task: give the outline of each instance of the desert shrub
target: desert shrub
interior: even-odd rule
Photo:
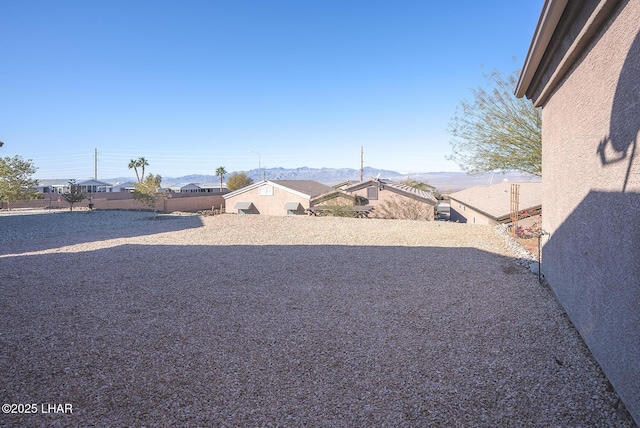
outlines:
[[[431,205],[414,199],[400,198],[396,197],[385,202],[377,206],[373,216],[377,218],[392,219],[421,220],[434,220],[434,207]]]
[[[338,201],[322,204],[323,211],[322,211],[321,215],[339,217],[354,217],[355,215],[352,209],[353,205],[347,201],[342,201],[338,200]]]

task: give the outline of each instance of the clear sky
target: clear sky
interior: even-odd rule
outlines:
[[[360,147],[364,147],[364,165],[402,172],[460,171],[457,165],[444,159],[450,151],[448,125],[461,99],[470,97],[470,89],[485,84],[483,73],[495,68],[509,74],[523,64],[544,0],[379,1],[375,0],[78,0],[0,0],[0,140],[4,142],[0,155],[30,157],[39,169],[36,178],[89,178],[94,176],[94,149],[98,150],[98,179],[135,175],[126,167],[130,159],[145,156],[150,163],[147,171],[169,178],[189,174],[212,174],[219,165],[233,172],[261,167],[360,167]]]

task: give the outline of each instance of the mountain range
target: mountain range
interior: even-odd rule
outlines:
[[[486,185],[506,180],[512,182],[519,182],[540,181],[540,177],[517,172],[499,173],[490,173],[471,175],[464,172],[419,172],[403,174],[396,171],[365,167],[362,175],[364,180],[377,177],[397,182],[409,179],[427,183],[435,187],[440,193],[449,193],[478,185]],[[243,171],[256,182],[263,179],[272,180],[313,180],[329,185],[333,185],[347,181],[356,182],[360,180],[360,170],[348,168],[311,168],[307,167],[291,168],[276,167],[272,168],[253,169],[249,171]],[[179,177],[163,177],[162,184],[167,187],[179,183],[219,183],[219,177],[212,175],[193,174]],[[120,177],[111,179],[102,179],[108,182],[114,182],[136,181],[131,177]],[[229,176],[233,172],[229,172],[225,177]]]

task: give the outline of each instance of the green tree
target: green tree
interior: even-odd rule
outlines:
[[[239,173],[235,172],[230,175],[227,181],[227,189],[230,191],[234,191],[250,185],[253,183],[253,180],[247,176],[247,174],[243,172]]]
[[[74,204],[80,202],[86,198],[86,193],[81,191],[81,185],[76,184],[75,180],[69,180],[69,190],[61,194],[62,198],[69,203],[70,207],[71,212]]]
[[[220,191],[222,194],[223,187],[222,189],[223,183],[223,178],[225,174],[227,174],[225,167],[221,166],[216,169],[216,175],[220,177]]]
[[[473,96],[473,101],[462,100],[449,125],[449,131],[454,138],[451,142],[452,154],[446,158],[455,161],[465,171],[472,173],[481,173],[497,170],[504,171],[520,171],[539,176],[542,176],[541,147],[541,109],[536,109],[530,101],[523,98],[516,98],[514,93],[519,73],[517,71],[507,77],[495,70],[490,74],[485,76],[490,84],[487,89],[481,87],[471,91]]]
[[[150,165],[149,164],[145,157],[140,157],[140,158],[134,160],[134,159],[130,160],[128,167],[130,169],[134,169],[137,179],[138,183],[141,183],[145,176],[144,177],[145,171],[145,167]],[[137,168],[141,168],[141,172],[139,173]]]
[[[145,179],[136,184],[133,193],[133,198],[139,201],[144,205],[152,209],[156,214],[156,202],[160,194],[160,188],[162,177],[158,175],[149,174]]]
[[[26,201],[33,199],[37,199],[39,195],[37,191],[38,180],[31,178],[37,169],[33,164],[31,158],[25,161],[19,156],[0,158],[0,197],[2,201],[7,203],[7,209],[10,209],[10,204],[14,202]]]

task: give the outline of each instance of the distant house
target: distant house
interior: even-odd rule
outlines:
[[[134,182],[125,182],[121,183],[117,183],[113,184],[111,188],[111,192],[125,192],[132,193],[135,189],[136,183]]]
[[[200,192],[203,193],[224,193],[228,192],[228,190],[225,183],[222,184],[222,190],[219,182],[214,182],[212,183],[199,183],[198,186],[201,190]]]
[[[198,193],[202,190],[201,189],[196,183],[178,183],[176,184],[168,187],[169,191],[173,192],[174,193]]]
[[[92,180],[87,180],[76,182],[82,192],[87,193],[110,192],[112,191],[112,184],[103,181],[90,179]],[[70,185],[68,180],[67,182],[54,184],[50,186],[52,189],[52,193],[65,193],[70,191]]]
[[[387,217],[384,207],[392,205],[406,205],[410,202],[424,207],[424,217],[429,220],[434,220],[434,208],[437,204],[437,200],[432,193],[387,180],[371,178],[358,183],[341,183],[338,187],[324,194],[319,195],[312,199],[312,205],[320,210],[324,207],[335,205],[351,205],[370,208],[369,217]]]
[[[175,193],[220,193],[220,183],[178,183],[168,187],[169,191]],[[222,189],[222,193],[228,191],[225,184],[223,182]]]
[[[516,96],[530,98],[535,106],[542,107],[542,136],[543,204],[545,208],[542,228],[550,234],[544,245],[542,271],[550,286],[620,397],[640,425],[640,87],[640,1],[634,0],[546,0],[525,61],[516,90]]]
[[[513,183],[507,182],[503,182],[492,185],[484,186],[476,186],[450,194],[450,221],[463,223],[480,224],[505,224],[511,222],[511,184],[519,184],[519,203],[517,208],[520,218],[529,217],[540,214],[542,206],[542,183],[536,182]]]
[[[259,214],[281,216],[305,214],[305,210],[309,208],[313,197],[332,190],[332,188],[318,182],[309,180],[264,180],[224,195],[225,203],[225,209],[227,213],[249,214]]]

